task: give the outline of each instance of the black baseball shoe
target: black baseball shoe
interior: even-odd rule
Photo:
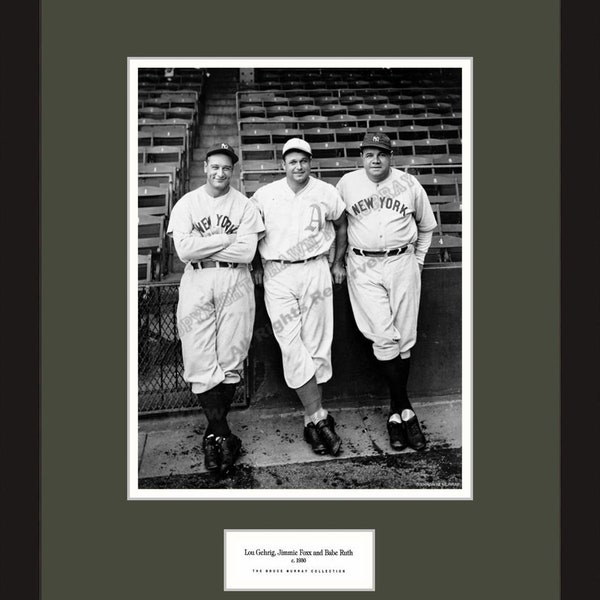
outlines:
[[[312,448],[313,452],[321,455],[326,452],[326,448],[319,436],[319,434],[314,423],[310,422],[309,424],[304,427],[304,439]]]
[[[389,437],[390,444],[393,449],[398,450],[402,450],[408,446],[408,443],[406,429],[404,423],[397,422],[388,420],[387,425],[387,429]]]
[[[334,456],[339,453],[342,441],[335,431],[335,422],[332,416],[328,414],[327,418],[320,421],[316,424],[316,429],[321,440],[329,452]]]
[[[421,450],[425,448],[426,444],[425,438],[416,415],[415,415],[403,423],[405,427],[408,445],[415,450]]]
[[[220,469],[222,474],[226,474],[232,467],[240,453],[242,444],[240,438],[231,433],[228,437],[219,438],[221,451],[221,464]]]
[[[212,434],[211,434],[204,437],[203,441],[204,461],[205,467],[207,471],[212,472],[219,470],[221,462],[220,448],[217,442],[217,438]]]

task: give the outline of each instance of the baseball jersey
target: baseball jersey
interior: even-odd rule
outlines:
[[[419,232],[431,232],[437,225],[427,194],[415,177],[392,167],[390,174],[383,182],[375,183],[369,179],[364,169],[351,172],[343,176],[337,184],[337,188],[344,200],[348,219],[348,241],[350,246],[365,250],[383,250],[402,247],[416,242]]]
[[[265,230],[259,212],[252,202],[237,190],[230,188],[227,194],[214,198],[208,194],[203,186],[186,194],[174,205],[167,230],[168,234],[174,237],[191,235],[199,239],[194,239],[193,250],[196,256],[190,260],[197,260],[204,257],[213,256],[218,259],[234,262],[249,262],[249,260],[236,260],[237,256],[220,256],[216,254],[223,250],[223,254],[233,246],[228,246],[228,235],[237,234],[239,240],[249,234],[259,234]],[[183,261],[187,258],[179,256]]]
[[[264,260],[301,260],[329,252],[335,236],[333,221],[341,217],[346,207],[335,187],[311,176],[306,186],[296,194],[290,187],[285,178],[268,184],[257,190],[253,197],[263,218],[265,229],[265,235],[259,243],[259,252]]]

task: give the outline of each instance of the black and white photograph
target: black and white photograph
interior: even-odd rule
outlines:
[[[128,300],[128,498],[137,499],[472,499],[472,63],[470,58],[269,59],[128,58],[129,295]]]

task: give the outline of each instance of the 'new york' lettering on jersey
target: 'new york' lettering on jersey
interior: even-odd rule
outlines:
[[[333,242],[335,235],[332,221],[338,219],[344,212],[345,206],[335,187],[311,176],[306,186],[296,194],[289,186],[285,178],[266,185],[256,191],[253,198],[263,218],[265,229],[265,235],[259,243],[259,251],[264,260],[302,260],[328,252]]]
[[[232,187],[226,195],[215,198],[206,193],[201,187],[184,195],[173,207],[167,233],[171,234],[175,231],[182,233],[193,233],[204,237],[221,233],[232,234],[257,233],[263,230],[260,218],[251,201]]]
[[[383,250],[401,247],[416,241],[419,231],[432,231],[437,224],[426,193],[415,177],[392,167],[389,178],[379,183],[372,182],[364,170],[354,171],[343,176],[338,183],[337,188],[345,203],[348,220],[348,239],[350,246],[366,250]]]

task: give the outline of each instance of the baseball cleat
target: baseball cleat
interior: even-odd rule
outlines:
[[[233,434],[223,438],[219,438],[221,451],[221,464],[220,469],[222,474],[226,474],[233,465],[240,453],[242,444],[240,438]]]
[[[319,434],[314,423],[312,422],[304,427],[304,439],[312,448],[313,452],[321,455],[326,452],[326,448],[319,436]]]
[[[398,450],[402,450],[408,446],[408,443],[406,429],[403,423],[396,422],[392,421],[387,421],[387,429],[389,437],[390,444],[393,449]]]
[[[342,441],[335,431],[335,422],[332,416],[328,414],[327,418],[320,421],[316,425],[316,429],[321,440],[329,452],[334,456],[339,453]]]
[[[212,472],[217,471],[220,467],[220,455],[219,448],[216,437],[212,434],[205,437],[203,441],[204,461],[205,467],[207,471]]]
[[[415,415],[402,423],[405,427],[408,445],[415,450],[420,450],[424,449],[426,445],[426,441],[417,418]]]

